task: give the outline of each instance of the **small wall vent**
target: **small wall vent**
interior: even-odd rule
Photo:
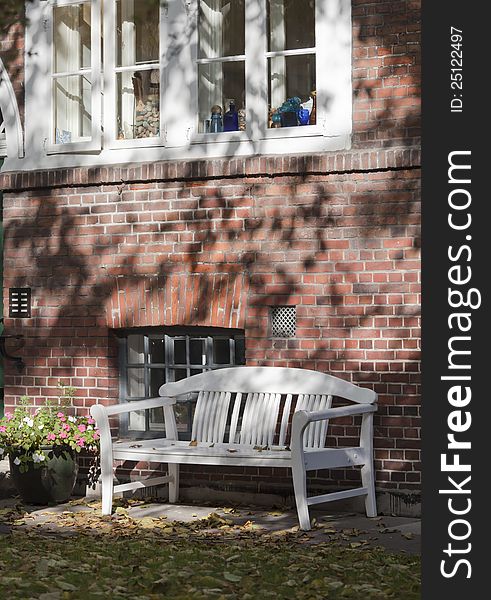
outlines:
[[[270,308],[270,313],[271,333],[272,337],[290,338],[296,335],[296,306],[277,306]]]
[[[9,288],[9,318],[31,318],[31,288]]]

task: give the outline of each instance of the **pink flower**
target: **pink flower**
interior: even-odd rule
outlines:
[[[62,426],[62,427],[65,431],[69,431],[70,429],[70,425],[66,423],[65,422]]]
[[[63,412],[58,412],[57,415],[57,417],[61,418],[65,416]]]
[[[78,426],[78,430],[82,433],[86,431],[86,426],[82,424]]]
[[[54,441],[56,438],[55,434],[51,433],[50,432],[47,436],[47,440],[50,441]]]
[[[83,447],[85,443],[83,439],[82,438],[78,438],[80,439],[77,439],[76,443],[81,447]]]
[[[66,432],[62,431],[59,435],[60,438],[62,439],[66,439],[68,437]]]
[[[87,421],[89,425],[90,423],[91,425],[95,424],[95,420],[91,417],[89,417]]]
[[[6,432],[6,427],[4,426],[0,426],[0,432],[2,432],[2,433]]]
[[[9,412],[6,412],[5,415],[5,419],[6,417],[7,421],[9,421],[13,418],[13,414]]]
[[[93,436],[94,440],[96,440],[100,438],[100,435],[98,430],[94,432]]]

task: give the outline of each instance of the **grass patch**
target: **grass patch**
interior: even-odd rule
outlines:
[[[214,512],[204,518],[185,523],[170,520],[165,516],[136,518],[131,516],[129,507],[143,503],[121,500],[112,517],[101,517],[100,503],[75,500],[63,511],[44,511],[42,517],[32,515],[19,503],[0,510],[0,571],[0,598],[11,600],[82,600],[110,599],[155,600],[166,599],[235,600],[298,599],[321,600],[420,600],[420,559],[416,556],[390,553],[360,538],[364,532],[353,529],[336,530],[329,522],[316,524],[315,529],[324,536],[321,542],[296,527],[269,532],[250,520],[238,525],[230,516],[239,514],[235,509],[223,508],[224,517]],[[281,517],[281,512],[270,513]],[[385,526],[381,520],[382,533]]]
[[[273,539],[254,536],[234,540],[221,537],[220,533],[210,533],[205,537],[169,537],[162,533],[148,532],[143,529],[128,535],[98,534],[66,531],[46,533],[18,529],[9,534],[0,536],[0,598],[35,600],[115,599],[150,600],[168,598],[187,600],[196,599],[234,599],[247,600],[268,598],[287,599],[375,599],[418,600],[420,596],[420,566],[418,557],[391,554],[381,549],[351,549],[330,543],[306,544],[299,540]]]

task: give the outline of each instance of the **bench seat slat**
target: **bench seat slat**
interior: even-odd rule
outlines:
[[[147,460],[151,462],[186,462],[200,464],[218,464],[225,465],[239,464],[241,460],[252,464],[268,462],[272,467],[278,460],[289,467],[291,460],[291,451],[279,446],[274,446],[267,450],[261,450],[259,446],[255,447],[249,445],[233,444],[225,444],[202,442],[192,446],[187,441],[161,440],[142,440],[138,442],[115,442],[113,453],[115,460],[130,460],[135,457],[142,461]],[[337,468],[349,464],[353,466],[366,464],[366,454],[361,446],[349,448],[309,449],[305,450],[305,465],[307,470],[311,470]],[[217,463],[212,462],[219,459]]]

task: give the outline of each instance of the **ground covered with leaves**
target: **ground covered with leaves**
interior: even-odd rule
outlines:
[[[43,522],[31,523],[28,515],[18,506],[0,512],[3,523],[0,535],[0,598],[28,600],[126,599],[151,600],[163,598],[260,600],[268,598],[283,599],[371,599],[418,600],[420,596],[419,557],[392,553],[357,542],[349,542],[349,534],[326,529],[326,542],[317,543],[296,528],[271,532],[257,528],[251,520],[238,527],[232,520],[214,513],[190,523],[169,522],[166,518],[132,518],[125,507],[119,507],[113,517],[100,517],[97,504],[79,506],[79,511],[47,514]]]

